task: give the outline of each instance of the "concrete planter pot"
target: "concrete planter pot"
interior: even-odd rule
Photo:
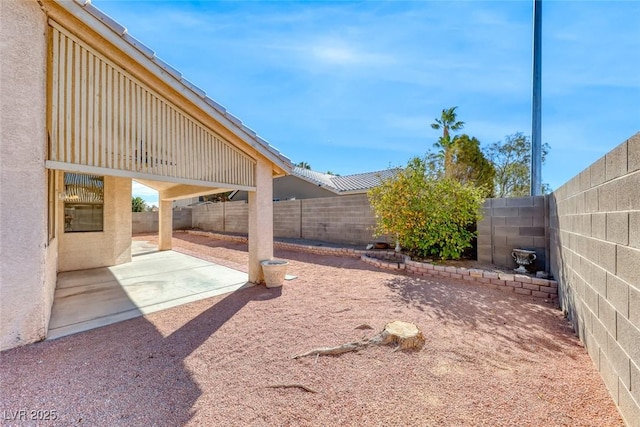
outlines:
[[[261,264],[264,275],[265,283],[268,288],[280,287],[283,285],[289,261],[273,259],[271,260],[265,260],[261,261]]]

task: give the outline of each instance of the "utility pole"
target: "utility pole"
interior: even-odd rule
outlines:
[[[542,161],[541,136],[541,38],[542,12],[541,8],[542,0],[534,0],[533,40],[533,88],[532,111],[532,137],[531,170],[530,193],[533,197],[542,193],[541,167]]]

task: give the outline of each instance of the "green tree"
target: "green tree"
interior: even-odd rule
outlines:
[[[480,141],[474,137],[463,134],[454,138],[455,142],[453,146],[452,167],[451,178],[456,180],[464,184],[473,184],[484,189],[486,197],[493,197],[493,187],[495,176],[495,169],[491,161],[488,160],[480,147]]]
[[[500,141],[493,144],[488,148],[488,157],[493,164],[495,169],[495,197],[521,197],[530,195],[531,140],[520,132],[515,134],[506,136],[504,142]],[[544,163],[551,147],[546,143],[542,145],[542,163]],[[549,184],[543,184],[543,194],[549,191]]]
[[[480,142],[477,138],[462,134],[453,138],[453,143],[450,148],[451,156],[451,161],[449,178],[453,179],[465,184],[473,184],[484,189],[486,197],[493,197],[493,191],[495,174],[495,170],[493,165],[482,150],[480,146]],[[439,178],[445,177],[444,163],[444,157],[442,153],[428,152],[426,158],[428,166],[428,170],[434,177]]]
[[[147,210],[147,206],[145,201],[139,196],[135,197],[132,197],[132,212],[144,212]]]
[[[475,234],[469,230],[469,226],[475,223],[479,218],[481,206],[484,200],[482,190],[472,185],[462,183],[452,179],[434,179],[430,173],[427,159],[415,158],[410,160],[406,167],[391,178],[383,179],[380,185],[370,190],[368,196],[376,217],[376,234],[396,236],[401,245],[414,255],[419,257],[436,256],[444,259],[459,258],[464,250],[469,247]]]
[[[443,157],[444,161],[444,167],[445,177],[450,177],[452,173],[453,149],[456,140],[451,136],[450,132],[459,130],[464,127],[464,122],[457,120],[457,106],[442,110],[440,118],[436,118],[434,123],[430,124],[432,128],[438,130],[442,130],[443,134],[434,145],[439,151]]]
[[[305,169],[309,170],[311,169],[311,165],[308,163],[304,161],[298,162],[295,166]]]

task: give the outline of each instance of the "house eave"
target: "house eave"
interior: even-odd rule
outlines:
[[[49,16],[54,15],[57,7],[76,19],[88,26],[100,36],[132,59],[165,84],[230,131],[236,137],[272,163],[274,176],[283,176],[291,173],[293,166],[290,160],[273,147],[219,104],[207,96],[205,92],[184,78],[181,73],[157,57],[154,51],[143,44],[129,34],[126,28],[92,5],[89,0],[43,0],[44,9]]]

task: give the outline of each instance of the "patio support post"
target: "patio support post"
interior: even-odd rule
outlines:
[[[249,270],[249,281],[253,283],[261,283],[264,279],[260,261],[273,258],[273,197],[272,168],[271,163],[262,157],[259,157],[256,164],[255,177],[256,191],[252,191],[248,192],[249,215],[248,222]]]
[[[162,197],[162,192],[160,192],[159,209],[159,240],[158,249],[162,251],[165,250],[171,250],[172,246],[172,217],[173,212],[172,208],[173,204],[173,200],[164,200]]]

